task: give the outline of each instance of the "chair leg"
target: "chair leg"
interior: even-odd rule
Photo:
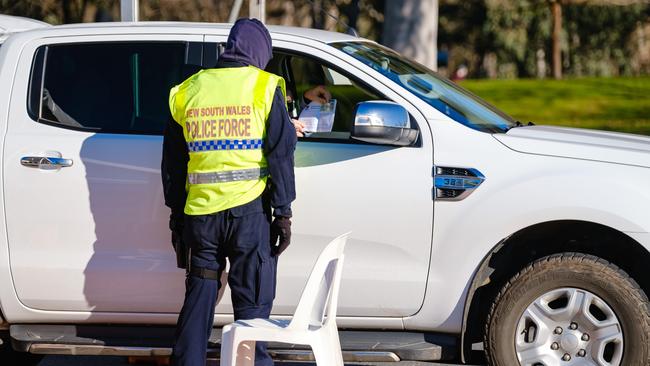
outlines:
[[[255,358],[255,341],[242,340],[237,331],[237,328],[228,325],[223,328],[222,335],[220,357],[220,366],[254,366]]]
[[[313,351],[317,366],[344,366],[340,344],[338,336],[338,332],[329,332],[325,331],[320,334],[315,343],[311,345]]]
[[[233,345],[234,337],[234,329],[229,324],[223,328],[221,341],[220,356],[220,366],[235,366],[234,360],[235,362],[236,353]]]
[[[254,366],[255,360],[255,351],[256,341],[240,341],[237,347],[236,360],[233,366]]]

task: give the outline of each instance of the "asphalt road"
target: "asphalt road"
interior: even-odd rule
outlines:
[[[46,356],[37,366],[155,366],[156,362],[142,362],[134,364],[129,364],[126,357],[105,357],[83,356]],[[427,363],[419,362],[405,361],[403,362],[379,363],[346,363],[346,366],[456,366],[456,365],[436,363]],[[315,363],[280,362],[276,362],[276,366],[315,366]],[[219,366],[218,360],[209,360],[206,366]]]

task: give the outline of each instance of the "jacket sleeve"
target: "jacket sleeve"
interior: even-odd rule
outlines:
[[[163,150],[161,166],[161,171],[165,205],[171,208],[172,212],[172,216],[178,217],[183,215],[184,208],[187,195],[186,189],[187,166],[189,159],[189,154],[186,146],[182,128],[179,124],[170,119],[167,124],[164,131]]]
[[[281,89],[277,88],[267,122],[267,131],[266,140],[264,144],[264,150],[268,165],[271,183],[270,188],[270,201],[271,205],[274,209],[273,216],[279,216],[292,217],[291,203],[296,197],[295,187],[294,164],[294,153],[297,141],[296,132],[287,111],[285,102]]]

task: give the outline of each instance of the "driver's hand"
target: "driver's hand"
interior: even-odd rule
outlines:
[[[320,85],[306,91],[304,94],[305,99],[313,102],[317,102],[321,104],[327,104],[332,97],[331,94],[324,85]]]
[[[296,119],[292,119],[291,121],[296,131],[296,135],[299,137],[304,137],[304,132],[305,124],[302,122]]]

